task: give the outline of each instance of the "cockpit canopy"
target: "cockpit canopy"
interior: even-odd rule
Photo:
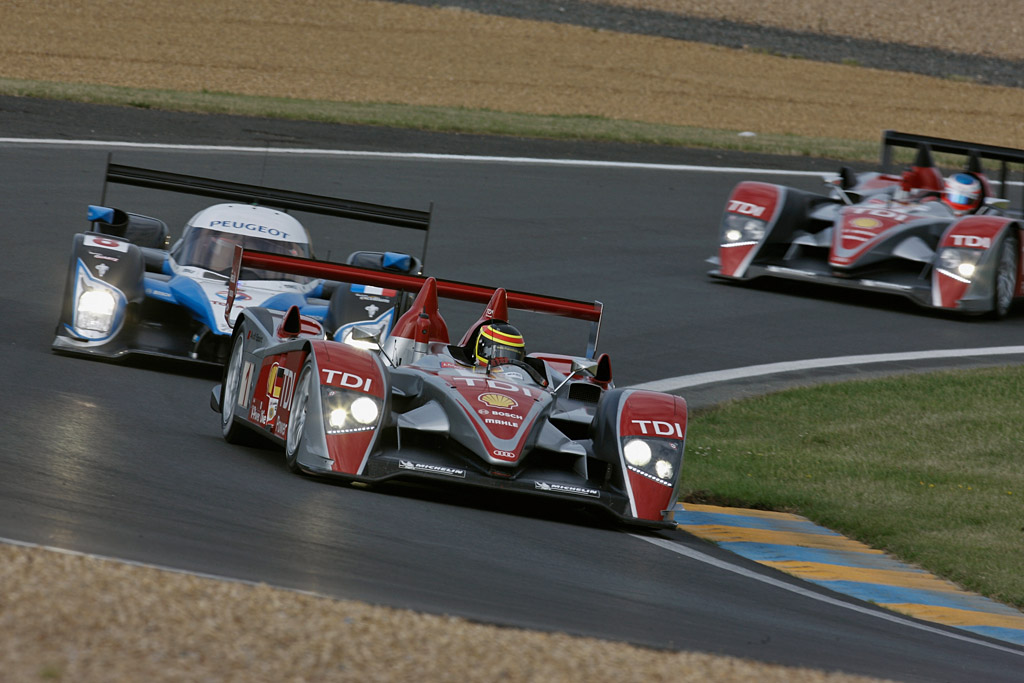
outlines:
[[[202,210],[188,221],[182,238],[173,255],[178,265],[197,267],[225,276],[230,275],[235,245],[240,245],[245,249],[307,258],[311,256],[309,237],[304,227],[292,216],[271,208],[253,205],[221,204]],[[307,281],[305,277],[257,269],[245,268],[240,279]]]

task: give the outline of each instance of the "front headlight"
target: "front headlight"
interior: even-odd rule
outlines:
[[[757,242],[763,238],[766,228],[766,222],[761,220],[736,214],[727,214],[723,221],[723,244],[733,244],[743,242]]]
[[[983,251],[974,249],[946,248],[939,253],[939,268],[966,280],[970,280],[975,273],[978,261]]]
[[[111,285],[91,275],[85,265],[79,262],[75,282],[71,327],[76,335],[89,340],[98,340],[111,336],[122,321],[127,302],[123,293]]]
[[[109,291],[93,289],[82,292],[78,299],[76,309],[76,326],[81,329],[105,333],[109,332],[112,325],[116,308],[116,299]]]
[[[628,463],[636,467],[645,467],[650,461],[652,457],[652,452],[650,447],[646,442],[641,439],[633,439],[626,442],[623,447],[623,453],[625,458]]]
[[[362,393],[346,390],[341,390],[328,386],[322,386],[321,390],[325,429],[328,434],[349,433],[374,429],[380,415],[381,407],[379,399]]]
[[[629,468],[643,474],[647,477],[668,485],[672,485],[679,467],[681,466],[683,454],[683,441],[675,439],[630,436],[622,438],[622,453]]]

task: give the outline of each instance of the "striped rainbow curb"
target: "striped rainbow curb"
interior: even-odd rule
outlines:
[[[792,514],[694,504],[677,504],[674,518],[679,528],[749,559],[843,594],[923,620],[960,628],[977,634],[1024,645],[1024,613],[985,597],[965,591],[952,583],[905,564],[880,551],[821,527],[798,515]]]

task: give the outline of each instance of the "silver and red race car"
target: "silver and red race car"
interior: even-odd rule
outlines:
[[[827,182],[828,193],[817,194],[775,184],[745,181],[736,186],[729,197],[719,232],[719,250],[710,276],[736,281],[767,276],[901,294],[924,306],[970,314],[987,314],[1000,319],[1008,313],[1015,298],[1024,296],[1024,238],[1024,188],[1020,185],[1024,151],[946,139],[886,131],[882,141],[882,172],[855,174],[846,168]],[[952,172],[956,178],[977,189],[974,203],[958,205],[934,160],[941,154],[943,159],[965,162],[963,170]],[[898,176],[887,172],[899,147],[917,150],[910,168]],[[983,171],[984,161],[999,164],[998,182]]]
[[[687,407],[682,397],[648,391],[614,388],[608,355],[595,358],[602,311],[601,303],[545,296],[239,249],[228,287],[234,293],[239,271],[256,268],[417,293],[414,301],[385,339],[375,330],[357,327],[348,344],[329,339],[320,323],[294,307],[285,312],[257,307],[246,308],[234,319],[231,348],[221,384],[214,388],[210,404],[221,416],[223,438],[236,443],[255,432],[283,448],[289,470],[359,482],[379,482],[398,479],[432,480],[550,497],[590,506],[632,524],[670,527],[687,426]],[[491,357],[480,363],[474,350],[480,331],[507,324],[510,310],[520,309],[587,321],[591,331],[585,356],[538,352]],[[484,312],[457,344],[452,342],[437,304],[442,297],[485,304]]]

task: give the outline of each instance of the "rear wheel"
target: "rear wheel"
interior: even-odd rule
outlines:
[[[1017,287],[1017,278],[1019,266],[1019,257],[1020,237],[1014,232],[1010,232],[1001,243],[995,270],[993,286],[993,299],[992,316],[997,319],[1003,319],[1007,314],[1012,304]]]
[[[234,421],[235,415],[239,402],[239,395],[243,362],[244,340],[239,333],[234,339],[231,351],[224,373],[221,396],[221,417],[223,438],[228,442],[237,444],[242,442],[244,429]]]
[[[306,426],[311,393],[313,384],[312,379],[313,374],[312,363],[307,361],[302,370],[295,391],[295,395],[292,405],[286,441],[286,459],[289,470],[296,473],[300,472],[298,461],[299,448],[303,438]]]

